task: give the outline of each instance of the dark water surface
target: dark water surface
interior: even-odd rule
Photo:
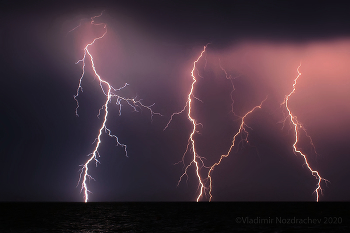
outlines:
[[[0,203],[0,232],[90,232],[213,232],[329,232],[350,232],[350,203],[237,203],[233,202],[227,203],[219,203]]]

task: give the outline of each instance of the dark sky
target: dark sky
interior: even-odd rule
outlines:
[[[66,1],[57,3],[35,2],[25,5],[10,1],[5,3],[0,16],[1,80],[1,138],[0,201],[84,201],[78,183],[80,164],[84,164],[94,147],[93,143],[102,122],[96,116],[105,99],[89,67],[82,84],[85,91],[79,95],[79,117],[75,116],[76,103],[73,98],[81,75],[81,65],[74,62],[82,58],[84,45],[102,32],[101,27],[88,26],[89,18],[104,12],[95,22],[107,24],[108,35],[92,48],[98,73],[117,88],[126,82],[131,85],[122,93],[130,97],[138,96],[146,106],[155,103],[153,110],[162,114],[151,119],[149,112],[144,109],[136,112],[126,105],[118,117],[118,108],[112,103],[107,125],[128,148],[128,158],[112,139],[103,134],[98,167],[91,163],[91,174],[96,180],[89,183],[90,201],[194,201],[199,193],[193,165],[189,170],[187,179],[176,185],[183,171],[183,165],[173,165],[182,159],[192,127],[185,114],[176,116],[167,130],[163,130],[172,112],[180,111],[184,106],[191,83],[190,72],[204,45],[209,44],[203,58],[197,63],[198,71],[203,78],[198,78],[193,94],[204,102],[193,100],[193,115],[203,126],[195,136],[199,155],[204,157],[205,166],[211,166],[228,150],[233,136],[239,128],[240,120],[231,113],[231,84],[220,67],[220,63],[234,79],[233,110],[240,117],[268,96],[262,107],[247,117],[249,144],[240,144],[213,172],[213,201],[315,201],[316,180],[306,168],[300,155],[294,155],[292,148],[294,134],[290,124],[282,124],[286,111],[280,104],[290,91],[300,63],[302,75],[295,94],[290,100],[290,107],[313,140],[317,153],[314,153],[303,133],[298,148],[308,155],[311,166],[331,183],[321,185],[324,191],[319,201],[349,201],[350,129],[350,20],[347,7],[333,2],[309,1],[229,1],[102,1],[73,3]],[[78,25],[81,19],[84,26],[70,33],[71,29]],[[201,176],[206,177],[208,169],[202,167]],[[185,162],[189,162],[190,154],[186,154]]]

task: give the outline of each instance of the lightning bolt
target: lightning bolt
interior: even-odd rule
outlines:
[[[231,93],[230,91],[231,105],[231,112],[234,113],[233,106],[234,104],[233,93],[235,90],[235,89],[234,85],[233,80],[241,76],[243,74],[241,74],[237,76],[232,78],[232,76],[230,75],[228,75],[227,71],[223,68],[221,64],[221,60],[219,58],[219,64],[220,68],[225,74],[226,79],[230,80],[230,81],[232,88]]]
[[[232,143],[227,153],[222,155],[221,156],[218,162],[214,163],[210,168],[208,172],[209,186],[209,194],[210,198],[209,199],[209,203],[212,199],[212,179],[211,175],[214,170],[214,168],[220,164],[223,159],[224,158],[228,157],[234,147],[236,143],[236,139],[238,135],[241,135],[241,140],[239,143],[243,141],[247,143],[248,143],[248,138],[249,134],[246,128],[250,128],[245,122],[246,117],[251,114],[254,110],[259,109],[257,108],[261,109],[263,102],[266,101],[267,97],[261,102],[261,103],[253,108],[249,111],[242,117],[240,117],[241,119],[241,123],[238,132],[233,136]]]
[[[192,131],[189,137],[187,146],[182,158],[183,165],[185,164],[184,159],[190,147],[192,151],[192,161],[185,167],[184,172],[180,177],[178,182],[178,186],[184,176],[188,177],[187,171],[192,164],[196,165],[195,166],[196,174],[198,181],[198,187],[200,190],[196,200],[198,202],[204,193],[205,187],[204,183],[201,177],[199,172],[200,168],[200,163],[203,167],[204,165],[201,157],[197,154],[195,145],[195,141],[193,137],[196,132],[198,132],[196,127],[201,124],[197,122],[191,115],[192,106],[192,102],[193,98],[198,99],[196,100],[202,101],[194,96],[193,93],[195,84],[197,81],[196,77],[194,73],[196,69],[196,64],[202,57],[208,45],[207,43],[204,47],[200,54],[197,58],[193,63],[193,67],[191,72],[192,82],[190,91],[187,97],[186,103],[184,107],[181,111],[173,113],[171,116],[169,121],[165,127],[164,130],[168,127],[174,116],[183,113],[188,108],[187,116],[189,120],[192,124]]]
[[[100,87],[103,93],[106,97],[105,102],[99,110],[98,116],[100,116],[101,110],[104,110],[104,115],[102,124],[98,132],[98,136],[93,143],[97,142],[94,149],[89,155],[88,153],[89,159],[83,164],[79,166],[81,166],[78,184],[78,186],[81,182],[81,192],[84,192],[84,201],[87,202],[89,198],[88,194],[92,192],[87,188],[87,180],[95,180],[88,172],[90,162],[95,162],[96,165],[101,162],[96,158],[100,156],[98,150],[102,142],[101,140],[101,136],[104,131],[109,136],[115,138],[117,145],[123,147],[127,157],[127,145],[120,143],[118,137],[112,134],[110,129],[108,129],[106,125],[108,116],[108,104],[113,100],[111,99],[116,99],[116,103],[119,107],[119,115],[121,115],[122,102],[126,103],[130,106],[137,112],[137,108],[145,108],[150,111],[152,120],[153,115],[160,115],[162,114],[153,112],[151,108],[154,104],[147,106],[142,104],[141,101],[134,98],[126,98],[121,96],[116,93],[129,85],[130,84],[125,83],[123,87],[118,88],[114,88],[110,83],[102,79],[100,75],[97,73],[93,57],[88,48],[96,43],[95,42],[102,39],[107,33],[107,25],[104,23],[95,23],[94,19],[102,16],[103,12],[99,15],[91,17],[90,24],[97,26],[101,26],[105,29],[104,33],[100,36],[95,38],[89,43],[85,46],[83,58],[77,61],[76,64],[82,62],[82,74],[79,80],[79,84],[74,98],[77,104],[75,112],[76,116],[78,116],[79,103],[77,99],[81,90],[83,93],[82,82],[85,72],[86,60],[87,56],[90,60],[92,69],[99,82]],[[78,26],[69,31],[70,32],[75,30],[81,26],[81,21]]]
[[[209,203],[212,199],[212,188],[213,188],[211,175],[215,167],[219,165],[223,159],[224,158],[228,157],[232,150],[235,146],[238,135],[241,135],[241,139],[239,143],[244,142],[248,143],[248,138],[249,134],[246,128],[250,128],[245,122],[246,117],[252,113],[254,111],[259,108],[261,108],[262,104],[266,101],[267,97],[258,105],[253,108],[249,111],[242,117],[238,116],[235,113],[233,109],[234,101],[233,97],[233,93],[235,90],[233,79],[235,79],[241,76],[241,74],[233,78],[232,77],[231,75],[228,75],[227,71],[223,68],[221,64],[221,60],[219,58],[219,64],[220,68],[225,74],[226,79],[230,80],[232,87],[232,89],[230,93],[231,103],[231,111],[233,114],[241,119],[241,123],[238,131],[233,137],[231,145],[227,153],[220,156],[220,157],[219,161],[215,163],[210,167],[208,172],[207,179],[209,179]]]
[[[286,109],[287,109],[288,115],[286,119],[289,118],[294,127],[295,137],[293,145],[293,151],[295,154],[299,154],[304,157],[304,161],[307,167],[310,171],[313,176],[317,179],[317,186],[315,190],[314,191],[316,194],[316,200],[318,203],[319,199],[319,192],[323,193],[322,192],[321,183],[322,180],[326,182],[330,182],[329,181],[321,177],[318,171],[312,169],[309,164],[306,155],[299,150],[298,150],[296,146],[299,140],[299,129],[302,129],[310,140],[311,145],[312,145],[315,150],[315,148],[310,136],[307,134],[305,129],[302,125],[302,124],[297,121],[297,117],[293,115],[288,105],[289,101],[289,98],[295,93],[297,81],[301,75],[300,71],[299,70],[301,66],[301,62],[297,69],[298,74],[297,76],[294,80],[293,86],[293,90],[287,95],[285,97],[284,102],[280,105],[285,105]]]

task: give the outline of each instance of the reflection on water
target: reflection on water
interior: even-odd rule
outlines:
[[[86,233],[99,232],[277,232],[348,232],[350,220],[349,208],[349,203],[248,203],[0,203],[1,210],[0,219],[0,232],[82,232]],[[275,221],[276,217],[290,219],[295,217],[299,219],[307,218],[322,219],[321,223],[311,224],[280,224]],[[334,224],[324,224],[324,217],[337,216],[342,218],[342,223]],[[252,220],[268,218],[273,220],[267,223],[259,220],[254,223],[240,222],[236,218],[244,218]]]

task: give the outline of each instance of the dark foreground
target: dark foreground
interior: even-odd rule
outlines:
[[[0,232],[124,232],[276,232],[350,232],[350,203],[238,203],[232,202],[230,203],[0,203]]]

